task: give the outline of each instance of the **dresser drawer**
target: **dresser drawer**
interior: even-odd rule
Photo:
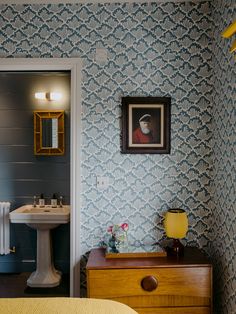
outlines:
[[[211,310],[210,307],[171,307],[169,308],[165,307],[161,307],[159,308],[133,308],[140,314],[211,314]]]
[[[162,267],[164,268],[140,269],[119,269],[97,270],[88,270],[88,296],[95,298],[103,298],[116,300],[124,303],[134,308],[158,307],[191,306],[202,306],[206,307],[210,306],[211,298],[211,267]],[[148,282],[151,276],[151,288],[150,288]],[[149,288],[154,290],[150,291],[144,290]],[[209,313],[204,311],[198,313]],[[157,287],[155,289],[155,279]]]

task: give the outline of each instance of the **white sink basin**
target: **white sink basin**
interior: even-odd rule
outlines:
[[[49,206],[42,207],[30,205],[24,205],[9,213],[11,223],[25,223],[30,227],[37,230],[37,267],[36,271],[31,274],[27,281],[28,286],[33,287],[54,287],[60,284],[61,277],[61,273],[55,269],[52,258],[52,251],[50,235],[50,229],[55,228],[61,224],[65,224],[69,222],[70,218],[70,205],[63,205],[63,207],[56,207],[56,208]]]
[[[51,223],[60,224],[68,223],[70,219],[70,206],[68,205],[63,205],[63,207],[59,207],[55,208],[50,206],[51,205],[47,205],[44,207],[40,207],[38,206],[34,207],[31,205],[24,205],[11,212],[10,211],[9,217],[10,215],[10,221],[13,223],[24,223],[28,224],[32,223],[47,224]]]

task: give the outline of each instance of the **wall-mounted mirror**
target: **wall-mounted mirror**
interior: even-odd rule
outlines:
[[[49,111],[45,110],[38,111],[34,111],[34,155],[64,155],[64,111],[60,110]]]

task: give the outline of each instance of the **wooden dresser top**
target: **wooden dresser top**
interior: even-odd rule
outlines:
[[[139,268],[172,267],[199,267],[206,266],[211,267],[211,263],[206,257],[199,249],[190,247],[185,247],[185,251],[184,256],[178,257],[174,256],[158,257],[129,258],[113,258],[105,259],[105,250],[101,248],[93,249],[91,250],[86,268],[87,270],[94,269],[109,269],[135,268]]]

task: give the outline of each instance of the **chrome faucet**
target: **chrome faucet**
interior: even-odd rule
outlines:
[[[37,205],[37,196],[34,196],[33,199],[34,199],[33,203],[33,207],[36,207]]]
[[[63,207],[63,196],[60,196],[59,199],[59,206],[62,207]]]

